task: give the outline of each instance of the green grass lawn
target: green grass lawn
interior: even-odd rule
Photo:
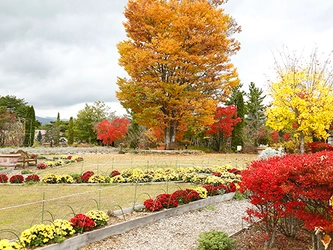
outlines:
[[[84,184],[42,184],[42,183],[30,185],[26,184],[4,184],[0,185],[1,200],[0,201],[0,238],[15,238],[15,235],[5,232],[8,229],[18,234],[32,225],[57,219],[68,219],[72,217],[74,213],[85,213],[92,209],[100,209],[104,211],[114,211],[123,208],[131,207],[135,204],[142,204],[144,200],[162,193],[168,193],[191,186],[191,184],[185,183],[173,183],[148,184],[100,184],[94,184],[90,185]],[[34,166],[29,166],[27,169],[42,177],[46,174],[64,174],[81,173],[85,171],[90,170],[100,174],[107,175],[114,169],[121,171],[126,168],[148,168],[153,169],[170,167],[173,168],[191,166],[207,166],[228,164],[241,169],[252,161],[257,159],[257,155],[231,154],[213,154],[191,155],[184,156],[180,155],[135,155],[127,154],[123,155],[113,154],[86,154],[82,156],[85,161],[58,167],[48,168],[44,170],[39,170]]]

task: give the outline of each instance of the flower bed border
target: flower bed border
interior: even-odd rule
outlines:
[[[223,195],[211,196],[207,198],[191,202],[187,204],[176,207],[177,208],[166,209],[156,212],[152,212],[151,214],[131,220],[108,226],[89,232],[84,233],[65,240],[64,242],[50,245],[44,247],[36,248],[39,250],[74,250],[87,244],[101,240],[111,236],[121,234],[135,228],[147,225],[156,221],[162,219],[181,214],[190,211],[202,208],[212,204],[230,200],[234,197],[235,192],[231,192]],[[126,209],[126,211],[132,212],[134,209]],[[119,211],[115,211],[114,214],[119,214]]]

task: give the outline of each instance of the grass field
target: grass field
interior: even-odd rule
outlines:
[[[170,193],[176,190],[185,188],[192,185],[187,183],[171,183],[147,184],[124,184],[120,185],[110,184],[94,184],[90,185],[82,184],[36,184],[32,185],[24,184],[4,184],[0,185],[1,198],[0,203],[0,238],[15,238],[14,234],[6,232],[8,229],[18,234],[32,225],[61,218],[68,219],[72,217],[74,213],[87,212],[91,209],[98,208],[104,211],[114,211],[123,208],[131,207],[136,204],[141,204],[149,197],[153,198],[160,193]],[[118,154],[87,154],[81,155],[85,161],[62,166],[40,170],[33,166],[26,168],[42,177],[47,173],[64,174],[81,173],[85,171],[90,170],[100,174],[107,175],[114,169],[121,171],[126,168],[134,168],[153,169],[170,167],[173,168],[191,166],[198,166],[207,167],[215,165],[222,165],[229,164],[240,169],[244,168],[252,161],[257,159],[257,155],[233,154],[215,154],[183,155],[152,155]]]

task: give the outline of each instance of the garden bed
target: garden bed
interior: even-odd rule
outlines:
[[[61,243],[54,244],[47,246],[39,248],[37,249],[44,250],[73,250],[93,242],[99,241],[110,236],[115,235],[121,234],[135,228],[141,227],[162,219],[178,215],[186,212],[203,208],[209,205],[233,199],[234,193],[229,193],[224,195],[214,196],[204,199],[192,202],[175,208],[162,210],[162,211],[150,213],[147,215],[138,218],[112,225],[89,232],[84,233],[68,239]],[[119,211],[114,213],[119,214]]]

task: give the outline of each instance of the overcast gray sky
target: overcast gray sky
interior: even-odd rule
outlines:
[[[123,13],[127,0],[0,0],[0,95],[13,95],[26,101],[35,108],[37,116],[48,117],[56,117],[59,111],[61,119],[76,117],[78,111],[84,107],[85,103],[91,104],[99,100],[104,102],[121,116],[124,112],[115,96],[117,76],[127,75],[118,64],[118,56],[116,44],[126,38],[122,24],[124,20]],[[252,80],[257,86],[267,90],[267,78],[273,77],[273,58],[272,53],[281,49],[284,44],[291,50],[304,51],[311,51],[314,47],[318,47],[319,51],[327,54],[333,50],[333,0],[230,0],[224,7],[226,12],[232,15],[242,27],[242,32],[235,37],[241,42],[241,49],[235,57],[231,58],[238,70],[241,81],[247,91],[247,86]]]

